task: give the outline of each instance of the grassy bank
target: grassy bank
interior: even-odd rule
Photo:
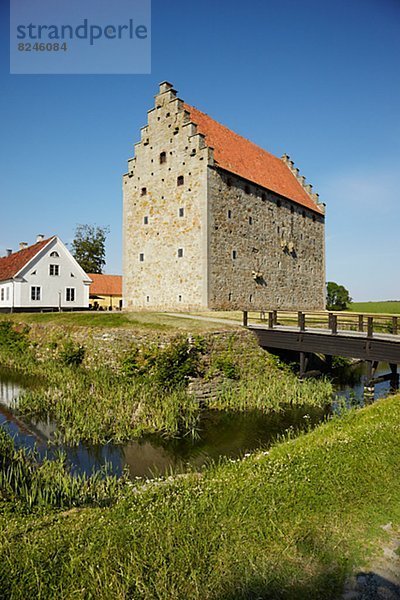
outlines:
[[[183,477],[163,485],[153,484],[139,494],[129,494],[111,507],[100,509],[93,508],[22,518],[0,517],[0,596],[7,598],[63,598],[195,600],[233,600],[262,598],[297,599],[335,599],[349,570],[383,533],[380,527],[390,521],[400,524],[400,460],[399,443],[400,397],[392,397],[324,424],[312,432],[235,463],[227,462],[206,470],[201,476]]]
[[[56,423],[58,439],[71,444],[77,444],[81,441],[97,443],[111,441],[121,442],[148,433],[161,433],[166,436],[182,436],[196,431],[203,412],[208,409],[242,411],[252,409],[279,410],[287,404],[321,406],[331,402],[332,386],[327,380],[307,380],[302,382],[288,369],[279,364],[269,355],[259,348],[254,337],[247,332],[192,337],[182,336],[174,337],[160,345],[154,342],[136,343],[117,355],[118,359],[112,368],[98,357],[93,362],[85,345],[76,342],[70,335],[42,336],[39,342],[33,342],[27,329],[4,320],[0,327],[0,358],[3,365],[36,377],[42,383],[21,395],[19,409],[25,416],[52,420]]]

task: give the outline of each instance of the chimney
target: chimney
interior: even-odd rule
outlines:
[[[44,240],[44,235],[42,234],[38,234],[36,239],[36,243],[41,242]]]
[[[19,245],[19,249],[22,250],[28,247],[28,246],[27,242],[20,242]]]
[[[12,249],[6,249],[6,256],[9,257],[12,253]]]

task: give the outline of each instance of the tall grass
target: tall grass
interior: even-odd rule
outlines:
[[[308,434],[237,462],[225,461],[204,471],[201,476],[181,477],[163,485],[150,485],[141,494],[127,495],[110,508],[84,510],[54,519],[36,517],[28,520],[0,518],[0,596],[17,600],[31,597],[52,598],[86,597],[99,599],[238,600],[264,598],[287,600],[332,600],[339,596],[344,578],[349,571],[383,534],[381,527],[389,521],[395,526],[400,524],[400,460],[399,443],[400,397],[391,397],[362,410],[349,412],[340,419],[336,418]]]

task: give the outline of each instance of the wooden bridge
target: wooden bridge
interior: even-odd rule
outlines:
[[[267,348],[285,349],[299,352],[301,377],[306,374],[309,354],[324,354],[329,365],[333,356],[341,356],[364,360],[367,364],[367,379],[372,384],[378,381],[390,380],[393,388],[398,389],[399,381],[397,367],[400,363],[400,317],[396,315],[379,315],[342,312],[292,312],[275,310],[255,313],[243,311],[243,325],[255,333],[261,346]],[[379,362],[389,363],[391,372],[378,378],[374,379]]]

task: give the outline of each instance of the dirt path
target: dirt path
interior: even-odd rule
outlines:
[[[390,538],[382,547],[382,551],[381,555],[372,561],[362,570],[357,571],[352,577],[347,580],[341,600],[400,600],[400,555],[396,552],[400,546],[400,533],[392,529],[391,522],[382,528],[389,534]]]

